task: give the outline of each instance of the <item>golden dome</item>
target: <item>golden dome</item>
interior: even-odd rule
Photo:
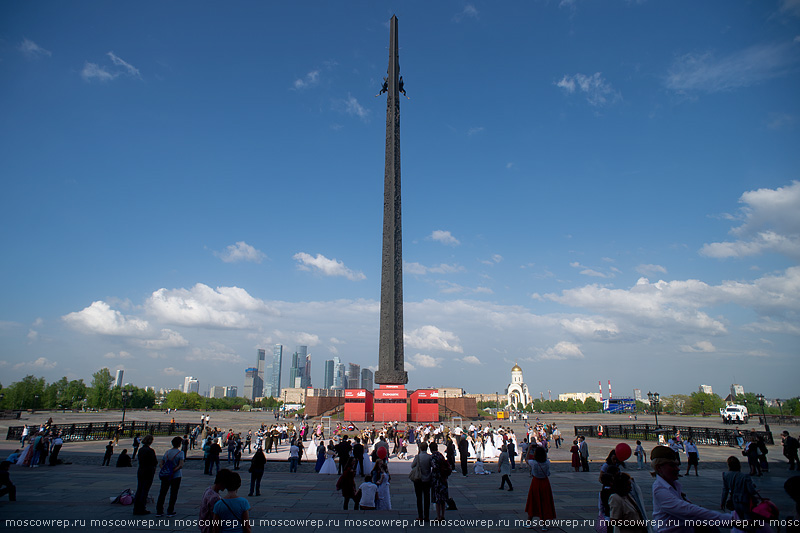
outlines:
[[[517,365],[519,364],[515,364],[513,368],[512,367],[512,372],[522,372],[522,369]]]

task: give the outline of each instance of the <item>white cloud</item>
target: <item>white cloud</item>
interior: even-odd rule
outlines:
[[[404,335],[404,341],[407,346],[424,350],[432,349],[463,353],[463,349],[460,345],[460,340],[454,333],[447,331],[443,331],[436,327],[431,325],[427,325],[416,329]]]
[[[213,363],[236,364],[243,363],[245,360],[231,349],[219,342],[211,342],[209,347],[203,348],[194,348],[190,354],[186,356],[186,361],[208,361]]]
[[[490,260],[482,260],[481,263],[488,265],[493,265],[498,264],[503,261],[504,257],[498,254],[493,254]]]
[[[572,76],[564,75],[562,79],[554,84],[562,89],[568,94],[573,94],[577,91],[583,94],[590,105],[598,107],[621,100],[621,96],[619,92],[615,91],[609,83],[603,78],[601,72],[589,76],[578,73]]]
[[[118,311],[111,309],[109,305],[102,301],[95,301],[88,307],[80,311],[67,314],[61,318],[73,328],[86,333],[126,336],[138,336],[144,334],[148,328],[148,322],[137,318],[123,315]]]
[[[103,357],[107,359],[129,359],[133,357],[131,353],[126,351],[122,350],[118,353],[112,352],[105,353]]]
[[[29,329],[29,331],[27,335],[29,342],[34,342],[38,339],[39,333],[33,329]]]
[[[419,263],[413,262],[415,263],[404,263],[403,269],[405,273],[416,275],[437,274],[448,274],[466,271],[464,267],[456,264],[451,265],[443,263],[432,267],[427,267]]]
[[[348,93],[348,97],[343,101],[343,109],[345,113],[354,116],[356,116],[364,121],[368,120],[370,114],[370,110],[362,106],[355,97]]]
[[[442,359],[419,353],[418,353],[411,357],[414,364],[422,368],[432,368],[440,366]]]
[[[300,90],[308,88],[316,85],[319,83],[320,71],[318,70],[313,70],[308,72],[304,77],[296,79],[294,83],[294,89]]]
[[[116,55],[111,51],[106,54],[111,60],[114,65],[124,68],[128,75],[137,79],[141,79],[141,75],[139,70]]]
[[[416,367],[411,363],[409,362],[407,358],[404,361],[404,370],[408,372],[411,372],[416,371]]]
[[[85,81],[97,80],[103,82],[111,81],[112,80],[119,76],[119,73],[113,73],[98,65],[87,61],[84,66],[81,72],[81,75]]]
[[[230,263],[244,261],[259,263],[266,257],[263,253],[256,249],[252,246],[243,241],[238,241],[233,245],[229,245],[224,252],[214,252],[214,254],[224,262]]]
[[[428,240],[432,240],[450,246],[456,246],[460,245],[460,241],[453,236],[450,231],[438,230],[434,230],[431,235],[427,237]]]
[[[343,262],[333,259],[329,259],[318,253],[315,258],[309,254],[303,252],[299,252],[292,257],[299,262],[298,266],[299,270],[310,271],[314,268],[316,272],[326,276],[339,276],[344,277],[352,281],[358,281],[366,279],[366,276],[361,272],[354,271],[346,267]]]
[[[561,341],[554,346],[547,349],[540,355],[540,359],[545,360],[583,359],[584,355],[577,344],[565,341]]]
[[[244,328],[249,326],[250,322],[245,313],[249,311],[260,313],[275,313],[264,302],[249,295],[246,290],[236,287],[219,287],[214,289],[198,282],[192,289],[178,289],[168,290],[164,288],[155,291],[146,303],[146,309],[163,323],[187,326],[203,326],[215,328]]]
[[[475,356],[465,356],[462,360],[463,362],[474,365],[480,365],[484,364],[480,361],[480,359]]]
[[[160,338],[156,339],[136,340],[135,342],[144,348],[154,350],[158,350],[168,348],[181,347],[188,346],[189,342],[179,333],[170,329],[162,329],[161,332]]]
[[[41,47],[36,43],[26,38],[18,45],[18,50],[20,50],[26,57],[30,59],[34,59],[46,56],[51,58],[52,52]]]
[[[22,362],[17,364],[13,366],[13,369],[17,370],[25,368],[25,369],[38,370],[50,370],[58,366],[58,363],[50,360],[44,357],[40,357],[35,360],[28,362]]]
[[[479,19],[479,13],[475,6],[471,4],[466,4],[462,11],[453,16],[453,20],[456,22],[460,22],[466,18]]]
[[[586,276],[605,278],[613,277],[613,275],[605,274],[596,270],[586,267],[577,262],[570,262],[570,267],[583,269],[579,273]]]
[[[178,369],[176,369],[173,367],[167,367],[162,370],[162,371],[165,375],[174,376],[184,376],[187,374],[183,371]]]
[[[478,127],[472,127],[468,129],[467,134],[468,136],[472,136],[477,134],[483,132],[485,128],[481,126],[476,126]]]
[[[618,327],[613,321],[600,317],[593,318],[589,317],[579,317],[571,319],[562,319],[560,322],[561,326],[568,332],[577,336],[588,337],[598,337],[605,338],[612,337],[621,333]]]
[[[686,54],[676,59],[668,72],[665,82],[668,88],[678,93],[704,92],[709,93],[728,91],[757,84],[768,79],[782,75],[788,72],[790,65],[795,61],[791,43],[784,44],[765,44],[755,45],[718,59],[712,52]]]
[[[713,353],[717,351],[716,347],[712,343],[708,341],[700,341],[692,345],[684,345],[680,346],[680,351],[688,353]]]
[[[667,270],[663,266],[652,264],[639,264],[635,269],[637,273],[647,276],[657,274],[666,274]]]
[[[739,226],[731,229],[731,232],[738,240],[705,244],[700,251],[702,255],[718,258],[738,258],[770,252],[776,252],[795,259],[800,259],[800,181],[793,181],[790,185],[773,189],[761,189],[745,192],[739,200],[743,205],[738,218],[744,222]]]

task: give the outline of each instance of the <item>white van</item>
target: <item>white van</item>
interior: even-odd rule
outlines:
[[[743,424],[747,423],[749,417],[748,408],[742,405],[732,404],[720,409],[720,414],[725,424]]]

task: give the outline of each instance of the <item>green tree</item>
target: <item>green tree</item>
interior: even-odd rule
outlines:
[[[107,408],[111,399],[111,386],[114,380],[108,368],[103,368],[92,374],[92,383],[87,395],[89,407],[93,407],[97,409]]]
[[[704,412],[707,414],[716,415],[719,413],[719,409],[725,406],[724,400],[718,395],[713,393],[709,394],[700,392],[694,392],[689,397],[684,408],[684,412],[692,414],[701,414]]]
[[[602,403],[598,401],[591,397],[587,397],[583,402],[582,410],[589,412],[596,412],[600,411],[602,407]],[[580,406],[580,401],[579,404]]]
[[[45,382],[44,378],[37,378],[31,375],[28,375],[20,381],[13,383],[4,390],[5,397],[4,402],[7,407],[11,409],[32,409],[41,408],[45,387]]]

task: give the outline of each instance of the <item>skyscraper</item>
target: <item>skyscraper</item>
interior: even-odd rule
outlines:
[[[345,365],[341,363],[338,357],[333,357],[333,384],[332,388],[338,390],[342,390],[346,388],[347,384],[346,385]]]
[[[258,349],[257,352],[257,365],[256,365],[258,376],[260,383],[260,388],[254,390],[256,396],[259,397],[264,395],[263,391],[264,385],[265,374],[266,364],[266,354],[264,349]],[[254,388],[256,385],[254,383]]]
[[[310,355],[307,346],[296,346],[296,350],[293,354],[292,359],[292,366],[290,370],[290,376],[289,383],[291,387],[300,388],[306,388],[311,385],[310,372]]]
[[[302,388],[312,388],[311,370],[312,366],[311,365],[311,354],[307,354],[306,361],[304,369],[303,376]]]
[[[243,397],[252,401],[256,398],[255,391],[257,390],[258,370],[257,368],[247,368],[245,372],[245,379],[244,386]]]
[[[352,389],[359,388],[360,372],[360,365],[349,363],[349,367],[347,375],[347,388]]]
[[[326,360],[324,368],[324,382],[323,389],[330,389],[333,387],[334,377],[334,360]]]
[[[360,388],[372,391],[374,387],[373,382],[373,372],[367,368],[363,368],[361,371],[361,383]]]
[[[199,393],[199,381],[191,376],[186,376],[184,382],[184,393],[189,393],[193,392],[195,393]]]
[[[270,395],[275,398],[280,397],[281,393],[282,356],[283,346],[280,344],[276,344],[273,349],[273,357],[271,367],[271,375],[269,379],[270,383]],[[264,396],[267,396],[266,391]]]
[[[233,398],[237,397],[238,392],[238,388],[235,386],[227,386],[225,390],[225,397]]]
[[[123,384],[123,378],[124,370],[116,370],[115,386],[121,388]]]

